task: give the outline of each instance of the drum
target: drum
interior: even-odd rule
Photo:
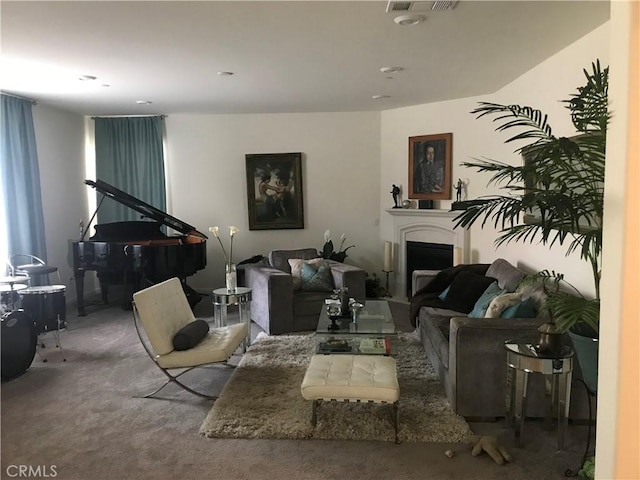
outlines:
[[[1,378],[3,381],[10,380],[19,376],[26,372],[33,360],[36,352],[37,336],[35,324],[28,314],[21,310],[17,310],[4,314],[1,319],[1,345],[0,362]]]
[[[36,286],[23,289],[18,292],[21,300],[20,305],[23,310],[27,313],[36,324],[37,333],[40,334],[66,327],[66,308],[65,293],[66,287],[63,285],[52,285],[48,286]]]

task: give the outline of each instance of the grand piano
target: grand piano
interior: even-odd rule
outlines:
[[[84,300],[84,277],[86,271],[97,271],[103,302],[108,303],[108,285],[123,284],[122,308],[131,308],[131,297],[137,290],[173,277],[179,277],[192,308],[202,297],[186,284],[186,278],[206,267],[206,236],[190,225],[101,180],[85,180],[85,184],[94,188],[103,195],[86,229],[82,231],[80,241],[71,242],[77,298],[78,316],[86,316]],[[95,225],[95,234],[88,239],[84,240],[90,225],[106,196],[140,213],[146,220],[105,223]],[[163,225],[183,234],[168,236],[161,231]]]

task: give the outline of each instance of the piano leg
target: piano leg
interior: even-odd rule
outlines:
[[[108,304],[109,285],[108,280],[103,278],[99,278],[100,289],[101,291],[102,300],[105,305]]]
[[[134,293],[140,290],[140,285],[141,275],[137,272],[129,272],[125,271],[123,277],[123,295],[121,307],[124,310],[132,310],[132,299]]]
[[[84,279],[85,273],[82,269],[75,272],[75,278],[76,290],[77,302],[78,316],[86,316],[86,312],[84,306]]]

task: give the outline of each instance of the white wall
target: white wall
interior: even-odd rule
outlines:
[[[223,286],[224,263],[219,244],[208,232],[208,226],[219,225],[225,234],[227,225],[237,225],[241,231],[235,238],[233,258],[237,262],[256,254],[266,255],[273,249],[308,247],[322,248],[324,230],[330,229],[335,245],[343,232],[348,236],[348,243],[357,245],[349,251],[348,262],[372,271],[382,269],[382,246],[378,239],[379,199],[380,113],[360,113],[264,114],[248,115],[169,115],[166,119],[168,142],[168,172],[171,202],[170,212],[211,237],[207,243],[208,266],[189,280],[190,286],[203,291]],[[249,231],[248,220],[245,154],[302,152],[303,194],[305,217],[305,229]]]
[[[72,261],[68,256],[69,250],[68,240],[78,240],[80,218],[87,222],[86,187],[82,182],[85,178],[83,116],[66,112],[39,103],[33,107],[33,113],[39,164],[48,263],[58,267],[62,281],[67,287],[67,298],[75,299],[75,285],[72,279],[73,274]],[[55,274],[51,278],[52,283],[57,281]]]
[[[558,100],[568,99],[584,81],[583,68],[590,68],[591,62],[599,58],[602,65],[606,65],[609,53],[609,26],[608,22],[493,94],[387,111],[382,113],[381,142],[381,191],[389,190],[392,182],[406,187],[408,179],[408,136],[453,132],[452,159],[452,181],[461,178],[468,183],[468,199],[499,192],[495,187],[486,187],[490,176],[461,166],[462,162],[484,157],[516,164],[522,161],[514,152],[518,145],[502,143],[508,138],[505,134],[494,132],[494,125],[487,119],[476,120],[470,113],[480,101],[508,104],[515,103],[540,109],[549,115],[549,122],[557,136],[574,134],[568,112]],[[544,246],[515,243],[497,248],[493,244],[497,234],[492,225],[482,229],[476,225],[470,230],[471,261],[489,263],[499,256],[532,271],[550,269],[565,273],[566,278],[582,291],[588,294],[594,291],[591,273],[586,263],[575,254],[565,259],[565,247],[555,247],[550,250]],[[391,216],[382,212],[380,233],[383,240],[392,240]],[[450,209],[451,201],[436,202],[436,208]],[[380,208],[389,208],[389,198],[382,196]]]

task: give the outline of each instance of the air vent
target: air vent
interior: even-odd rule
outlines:
[[[405,12],[410,11],[413,5],[413,2],[403,1],[394,1],[390,0],[387,4],[386,11],[387,13],[392,12]]]
[[[453,10],[457,4],[457,0],[446,0],[442,1],[435,1],[432,6],[431,9],[436,11]]]

